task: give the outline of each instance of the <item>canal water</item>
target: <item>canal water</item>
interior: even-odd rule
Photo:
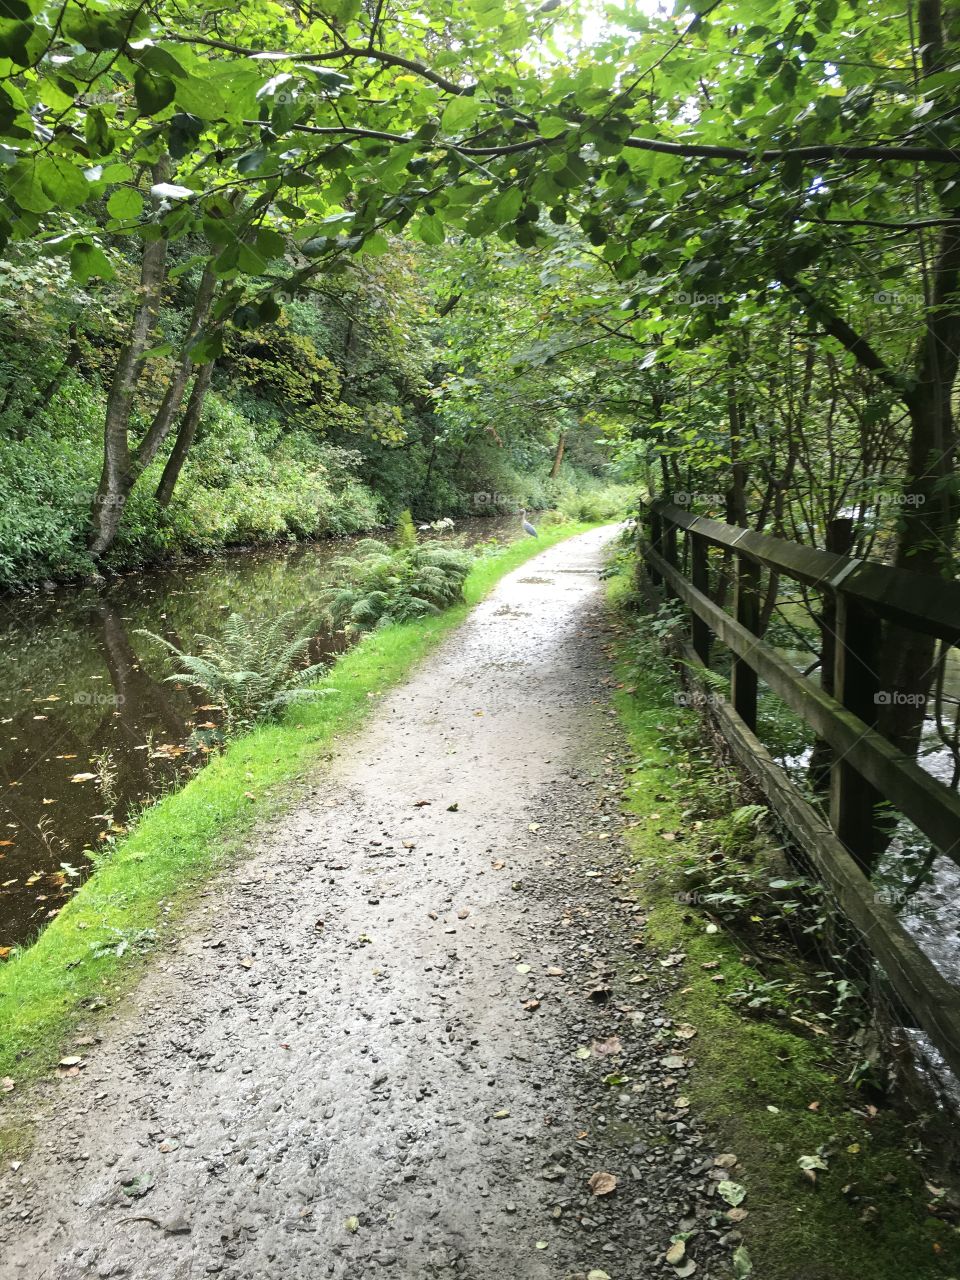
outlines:
[[[165,569],[116,577],[101,587],[69,585],[32,596],[0,595],[0,956],[15,944],[28,942],[58,911],[93,868],[89,850],[108,852],[137,811],[201,766],[219,742],[219,711],[194,691],[165,682],[170,669],[159,646],[137,633],[142,627],[191,649],[195,633],[216,634],[231,611],[255,620],[308,604],[330,580],[330,564],[350,542],[327,541],[232,554]],[[506,543],[521,535],[515,518],[460,521],[452,534],[470,545],[492,539]],[[310,659],[317,662],[344,647],[342,637],[318,633]]]

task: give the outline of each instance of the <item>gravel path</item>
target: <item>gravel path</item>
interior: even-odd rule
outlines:
[[[606,699],[605,622],[597,573],[612,532],[600,529],[550,549],[509,577],[315,777],[310,803],[261,833],[249,858],[210,889],[118,1014],[99,1026],[79,1076],[44,1085],[37,1145],[21,1168],[0,1173],[0,1274],[4,1280],[122,1276],[158,1280],[217,1275],[232,1280],[462,1277],[468,1280],[551,1280],[726,1275],[716,1180],[724,1176],[683,1101],[685,1042],[662,1012],[661,997],[677,980],[676,958],[656,957],[643,943],[643,914],[625,879],[619,800],[623,749]],[[663,1260],[673,1235],[693,1231],[679,1269]],[[598,1172],[618,1179],[613,1194],[594,1195],[588,1180]]]

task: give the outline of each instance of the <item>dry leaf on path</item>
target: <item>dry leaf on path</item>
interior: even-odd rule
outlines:
[[[597,1171],[588,1179],[588,1186],[594,1196],[607,1196],[614,1192],[618,1184],[618,1178],[609,1172]]]

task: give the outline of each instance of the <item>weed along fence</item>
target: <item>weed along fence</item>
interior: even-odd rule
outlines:
[[[690,639],[681,643],[682,658],[695,676],[712,688],[711,655],[717,642],[731,652],[730,700],[710,698],[706,701],[733,755],[751,774],[869,956],[870,982],[888,996],[898,1022],[924,1032],[956,1076],[960,1079],[960,989],[942,975],[909,934],[870,878],[878,832],[877,803],[881,800],[910,820],[938,851],[960,864],[960,797],[882,735],[876,727],[877,706],[887,698],[880,686],[879,636],[889,621],[952,645],[960,644],[960,584],[800,545],[696,515],[662,500],[648,508],[650,536],[641,551],[651,578],[689,611]],[[821,594],[822,660],[830,668],[821,684],[804,675],[760,635],[762,603],[784,578]],[[756,736],[759,681],[806,723],[820,741],[830,763],[828,796],[805,795]],[[730,612],[722,606],[727,582],[733,587]]]

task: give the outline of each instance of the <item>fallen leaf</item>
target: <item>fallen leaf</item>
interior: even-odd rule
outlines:
[[[692,1039],[697,1033],[696,1028],[685,1022],[674,1029],[674,1035],[678,1038],[686,1040]]]
[[[355,1216],[351,1216],[346,1219],[344,1225],[347,1230],[352,1233],[356,1233],[359,1228],[359,1219]]]
[[[4,1077],[0,1077],[0,1091],[5,1092],[11,1092],[15,1087],[15,1082],[9,1075]]]
[[[613,1035],[602,1041],[593,1043],[591,1047],[593,1052],[599,1056],[609,1056],[618,1055],[623,1052],[620,1040],[617,1035]]]
[[[80,783],[94,779],[97,774],[90,772],[80,772],[71,776],[69,780],[72,783]]]
[[[251,969],[253,962],[253,958],[250,956],[245,956],[240,959],[238,963],[243,967],[247,969]]]
[[[733,1273],[736,1280],[746,1280],[753,1273],[753,1265],[745,1246],[741,1245],[734,1252],[732,1260],[733,1264]]]
[[[678,1266],[682,1261],[686,1251],[686,1247],[683,1240],[676,1240],[667,1251],[665,1257],[666,1262],[673,1266]]]
[[[588,1185],[593,1195],[598,1197],[613,1194],[618,1184],[618,1180],[616,1176],[608,1172],[597,1171],[588,1180]]]
[[[717,1187],[718,1194],[730,1205],[734,1207],[738,1207],[747,1194],[746,1189],[740,1184],[728,1180],[724,1180],[719,1183]]]
[[[738,1160],[736,1155],[732,1153],[725,1153],[716,1157],[713,1162],[716,1167],[723,1168],[731,1168],[737,1164]]]

